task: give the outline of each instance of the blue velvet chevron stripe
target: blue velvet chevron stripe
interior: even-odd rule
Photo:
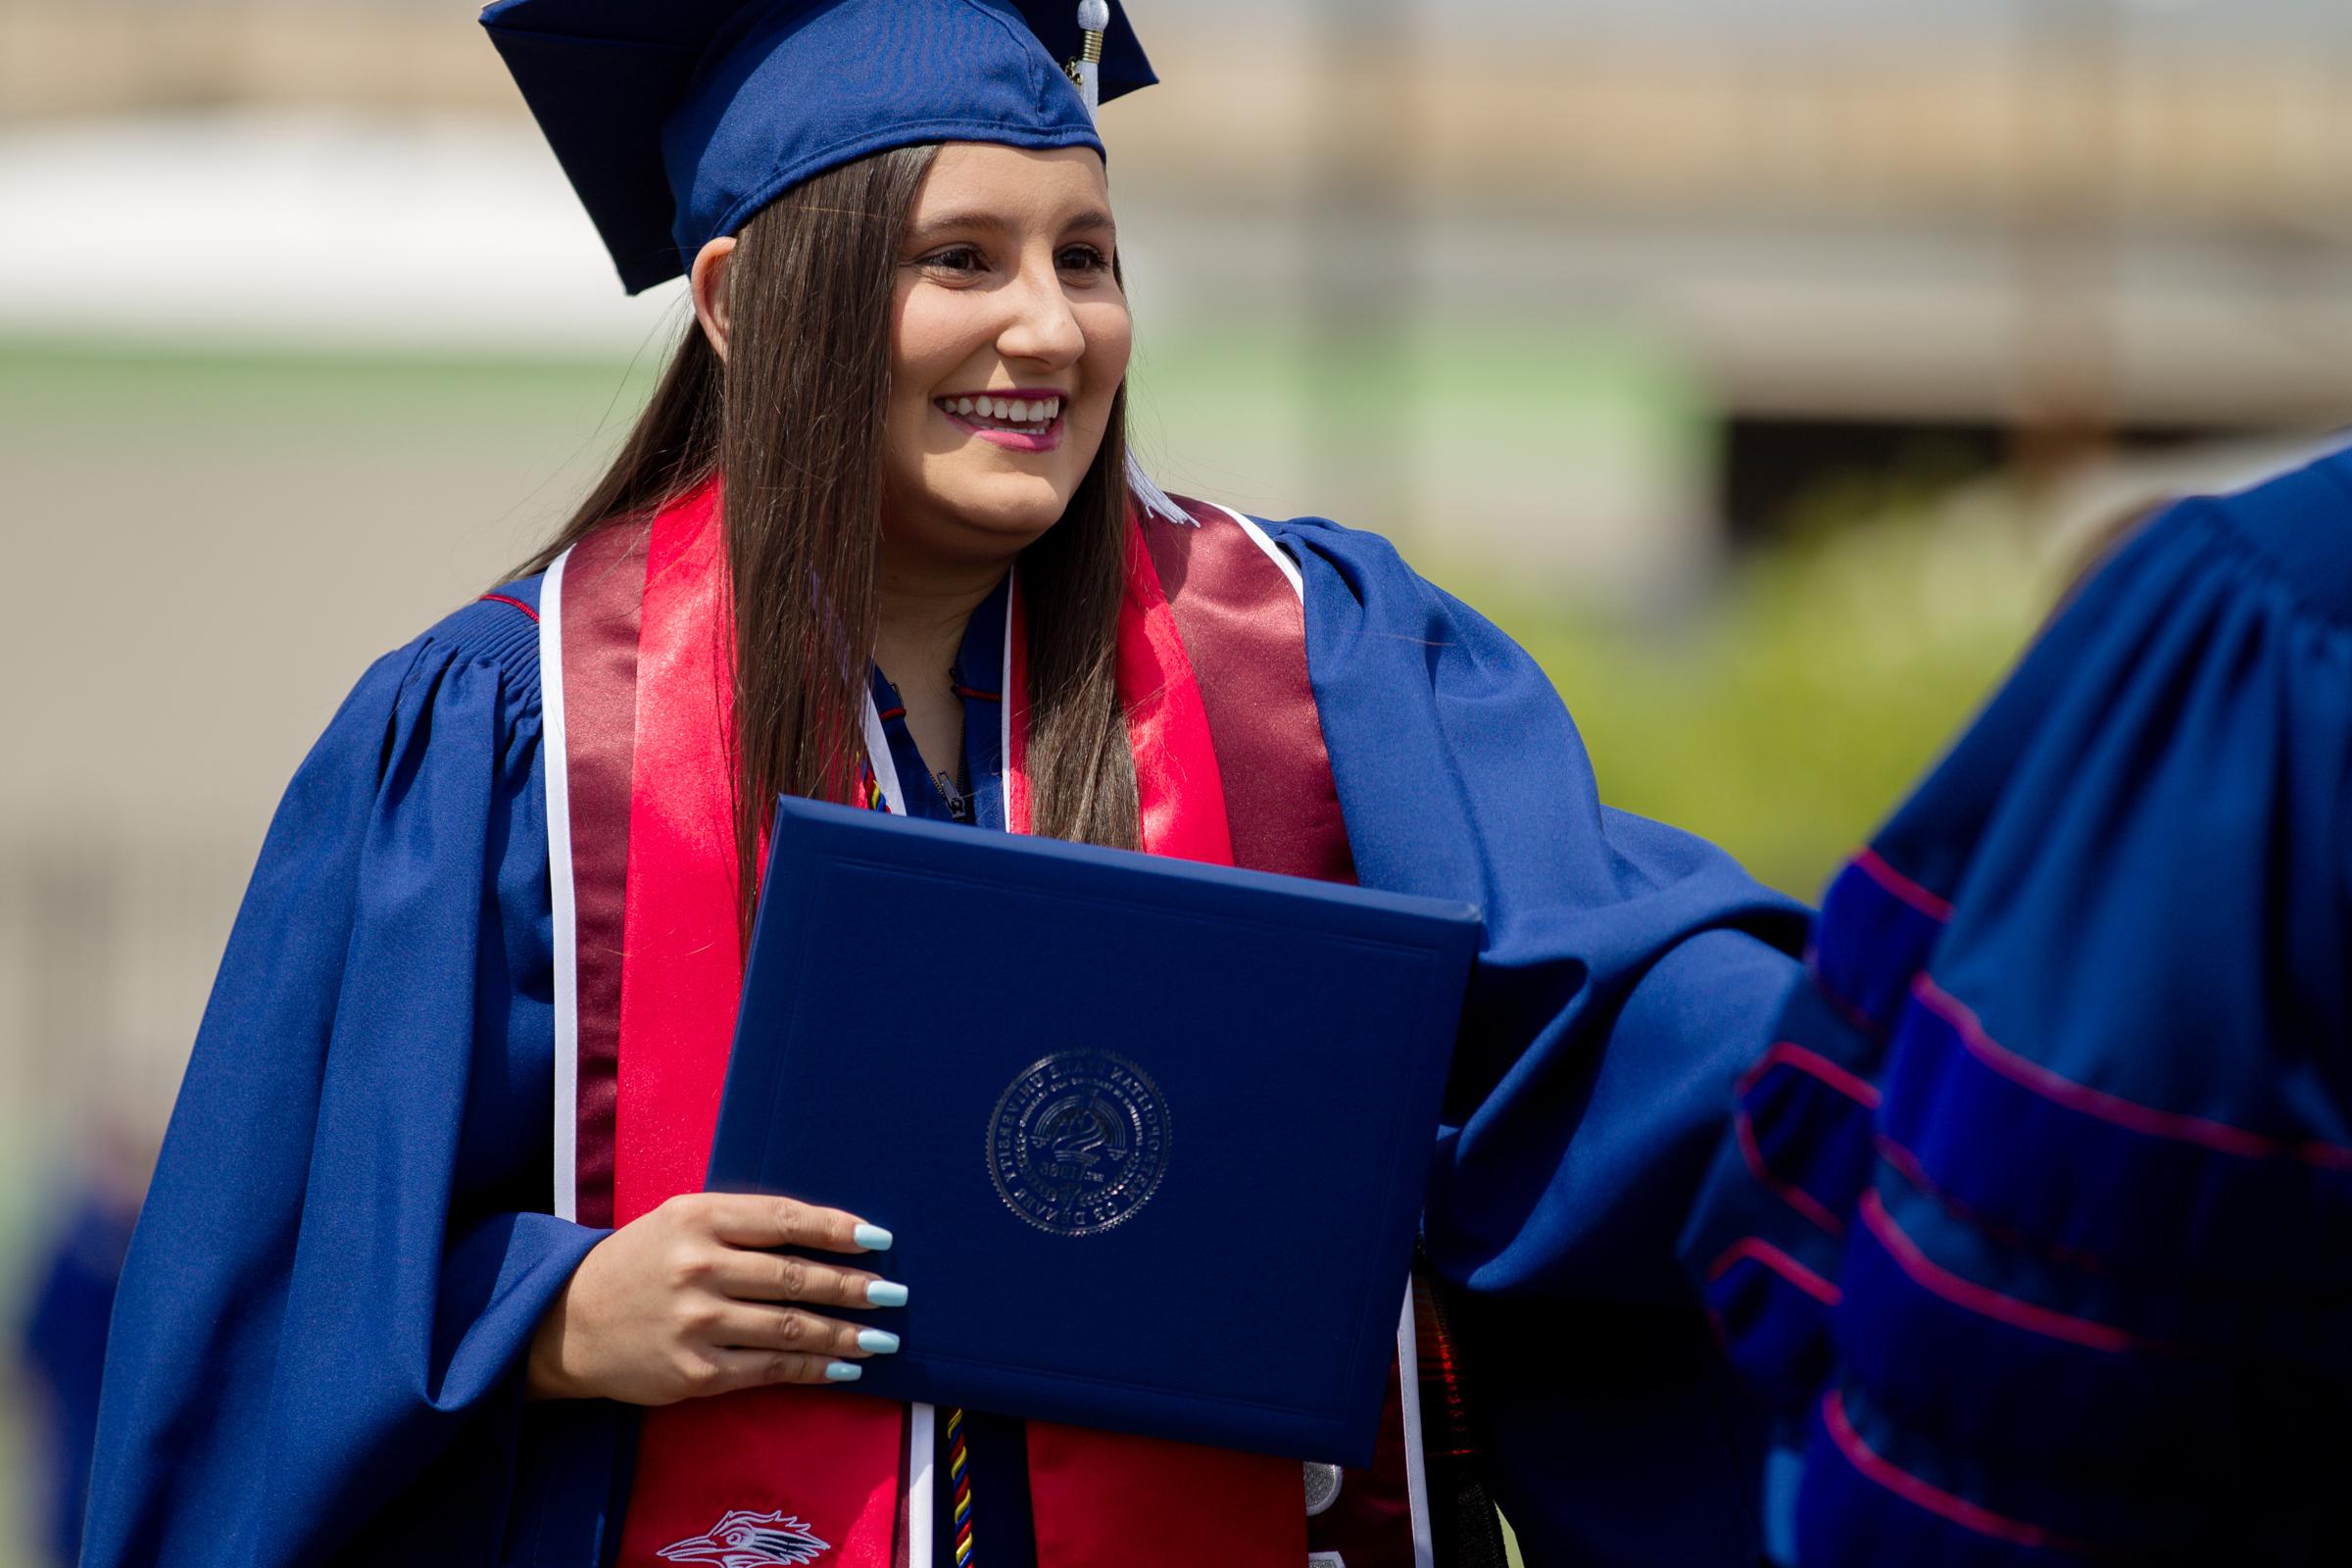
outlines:
[[[1714,1191],[1728,1200],[1703,1209],[1685,1250],[1701,1268],[1701,1293],[1727,1351],[1747,1382],[1788,1417],[1802,1415],[1831,1368],[1830,1321],[1839,1298],[1840,1242],[1874,1165],[1871,1119],[1881,1094],[1871,1079],[1879,1070],[1888,1029],[1875,1021],[1867,1002],[1880,1002],[1890,1025],[1902,983],[1881,978],[1886,964],[1917,965],[1939,923],[1894,890],[1902,881],[1887,868],[1855,862],[1833,884],[1808,966],[1810,982],[1789,994],[1770,1048],[1739,1082],[1733,1139],[1720,1157]]]
[[[2352,1291],[2352,1149],[2321,1140],[2270,1133],[2137,1102],[2067,1080],[1993,1040],[1966,1005],[1922,975],[1886,1073],[1881,1129],[1942,1193],[1988,1228],[2042,1238],[2094,1265],[2134,1270],[2181,1269],[2239,1282],[2291,1284],[2306,1290]],[[1995,1129],[2004,1141],[2036,1153],[2032,1162],[1985,1159],[1977,1139]]]
[[[1783,1412],[1802,1411],[1835,1367],[1829,1334],[1830,1312],[1839,1303],[1840,1289],[1819,1270],[1761,1238],[1743,1235],[1731,1243],[1712,1260],[1703,1283],[1703,1297],[1728,1355],[1749,1385]],[[1811,1262],[1835,1267],[1835,1252],[1828,1258],[1816,1256]]]
[[[1895,869],[1874,849],[1864,848],[1833,882],[1825,898],[1811,964],[1817,992],[1854,1026],[1883,1040],[1891,1034],[1907,999],[1909,978],[1923,967],[1952,909],[1948,902]]]
[[[1869,1174],[1872,1162],[1870,1118],[1880,1100],[1880,1091],[1853,1069],[1822,1051],[1796,1042],[1802,1018],[1784,1015],[1782,1037],[1740,1082],[1734,1136],[1752,1177],[1799,1214],[1833,1236],[1844,1234],[1845,1218]],[[1836,1034],[1835,1027],[1807,1037],[1828,1043]],[[1816,1010],[1809,995],[1804,1006],[1788,1009],[1799,1014]],[[1878,1054],[1872,1041],[1867,1054]]]

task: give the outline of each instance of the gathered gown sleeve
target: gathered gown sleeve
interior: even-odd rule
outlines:
[[[89,1567],[378,1560],[495,1563],[532,1555],[527,1536],[550,1455],[603,1418],[593,1400],[567,1409],[523,1403],[519,1365],[535,1323],[601,1233],[550,1214],[552,956],[533,626],[520,602],[474,606],[368,671],[296,775],[270,830],[210,1001],[125,1268],[111,1333],[84,1560]]]
[[[1754,1565],[1763,1418],[1723,1368],[1695,1296],[1677,1270],[1674,1242],[1725,1122],[1737,1074],[1758,1054],[1798,968],[1806,911],[1754,882],[1727,855],[1687,834],[1599,805],[1593,771],[1565,705],[1531,658],[1475,612],[1419,578],[1378,538],[1311,520],[1271,525],[1304,576],[1310,670],[1358,873],[1367,886],[1468,901],[1483,909],[1487,933],[1467,999],[1425,1213],[1425,1248],[1452,1301],[1467,1393],[1496,1494],[1532,1563]]]

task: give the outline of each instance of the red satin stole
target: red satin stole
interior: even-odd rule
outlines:
[[[612,1221],[624,1224],[674,1195],[699,1190],[717,1108],[741,982],[729,753],[731,671],[723,558],[714,488],[705,488],[659,514],[646,541],[635,653],[635,718],[628,797],[614,1095],[609,1129]],[[905,1407],[834,1389],[776,1388],[697,1400],[647,1412],[619,1560],[633,1568],[660,1568],[662,1547],[706,1534],[731,1513],[778,1514],[828,1544],[813,1560],[853,1568],[897,1568],[908,1560]],[[1211,1562],[1242,1568],[1299,1568],[1306,1550],[1297,1464],[1198,1446],[1030,1423],[1030,1467],[1039,1561],[1168,1568]],[[1135,749],[1145,850],[1231,864],[1235,846],[1203,699],[1151,554],[1139,540],[1131,552],[1118,634],[1117,678]],[[1016,664],[1006,796],[1008,824],[1026,828],[1018,598],[1008,629]],[[600,639],[567,613],[565,667]],[[595,1167],[593,1132],[582,1129],[580,1169]],[[583,1047],[591,958],[582,951]]]

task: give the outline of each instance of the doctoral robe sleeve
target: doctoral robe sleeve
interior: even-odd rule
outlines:
[[[1275,527],[1303,571],[1309,664],[1358,874],[1368,886],[1470,901],[1483,910],[1487,934],[1467,1000],[1426,1209],[1426,1251],[1452,1298],[1469,1397],[1498,1498],[1534,1563],[1752,1565],[1758,1557],[1756,1488],[1762,1439],[1759,1413],[1724,1373],[1693,1295],[1677,1273],[1673,1243],[1724,1124],[1736,1074],[1757,1055],[1797,968],[1806,916],[1699,839],[1599,805],[1593,771],[1564,704],[1533,661],[1491,623],[1414,574],[1377,538],[1315,522]]]
[[[535,1322],[601,1233],[545,1213],[551,1164],[552,963],[535,664],[521,609],[485,604],[370,669],[297,773],[270,828],[209,1004],[123,1277],[108,1356],[85,1564],[287,1564],[418,1552],[407,1561],[498,1562],[518,1465],[528,1462],[519,1364]]]
[[[1684,1245],[1740,1370],[1783,1412],[1778,1556],[1809,1565],[2352,1562],[2345,1408],[2352,1403],[2352,453],[2339,452],[2236,496],[2186,501],[2145,524],[2077,590],[1976,719],[1829,888],[1810,970],[1754,1071]]]

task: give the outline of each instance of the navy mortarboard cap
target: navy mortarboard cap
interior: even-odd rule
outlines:
[[[734,232],[762,206],[806,178],[881,150],[932,141],[984,141],[1035,148],[1101,146],[1089,99],[1107,99],[1156,80],[1119,6],[1097,0],[498,0],[481,18],[633,293],[681,273],[710,239]]]

